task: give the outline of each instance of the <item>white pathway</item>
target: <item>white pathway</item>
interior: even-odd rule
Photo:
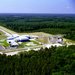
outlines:
[[[6,36],[10,36],[12,35],[2,29],[0,29],[0,31],[2,31]]]

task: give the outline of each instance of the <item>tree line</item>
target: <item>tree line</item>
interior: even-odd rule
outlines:
[[[75,75],[75,46],[71,46],[67,47],[65,46],[63,47],[57,47],[59,48],[55,47],[51,47],[50,49],[45,48],[47,49],[41,49],[38,51],[34,51],[32,50],[28,52],[20,53],[19,55],[9,56],[4,55],[6,54],[1,55],[0,53],[0,75]]]
[[[75,35],[74,37],[75,31],[75,17],[47,17],[49,16],[45,17],[37,17],[39,16],[35,17],[28,16],[24,17],[26,16],[19,17],[17,17],[7,16],[9,17],[5,16],[4,17],[0,17],[0,22],[3,24],[0,24],[1,25],[8,28],[17,32],[36,32],[34,31],[40,32],[40,31],[48,33],[57,34],[66,34],[66,36],[65,37],[70,39],[75,40]]]

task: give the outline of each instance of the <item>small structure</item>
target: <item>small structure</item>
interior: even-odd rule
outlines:
[[[18,47],[18,43],[13,39],[15,38],[10,37],[7,39],[7,43],[11,44],[10,45],[10,47]]]
[[[49,38],[49,39],[52,44],[58,43],[62,44],[63,43],[63,39],[62,36],[56,35],[52,36]]]
[[[11,42],[10,45],[10,47],[18,47],[18,43],[14,42]]]
[[[20,44],[19,43],[21,44],[23,42],[25,42],[30,41],[31,37],[27,35],[22,35],[20,36],[16,34],[12,34],[14,35],[7,37],[7,43],[11,44],[10,45],[10,47],[16,47]]]
[[[63,44],[61,43],[63,43],[63,39],[62,38],[58,38],[57,43]]]
[[[24,35],[20,36],[14,40],[18,41],[16,42],[25,42],[29,41],[29,38],[31,37],[27,37]]]

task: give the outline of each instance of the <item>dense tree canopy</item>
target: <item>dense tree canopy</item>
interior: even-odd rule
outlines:
[[[32,51],[34,50],[27,52],[21,53],[18,55],[11,56],[7,56],[4,54],[5,55],[0,55],[0,75],[75,75],[75,46],[72,46],[68,47],[57,47],[59,48],[53,47],[49,49],[45,48],[47,49],[42,49],[38,51]]]
[[[65,37],[70,39],[75,40],[75,34],[74,36],[75,32],[75,17],[65,16],[66,17],[54,16],[45,16],[45,17],[38,15],[40,16],[21,16],[19,17],[15,16],[17,17],[13,16],[0,16],[0,22],[3,24],[0,24],[1,25],[13,30],[17,32],[32,32],[39,31],[40,33],[40,31],[48,33],[57,34],[66,34],[66,36]]]

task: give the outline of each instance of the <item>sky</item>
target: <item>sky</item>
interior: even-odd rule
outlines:
[[[74,10],[75,6],[75,0],[0,0],[0,13],[62,13],[71,14],[71,13],[75,14],[75,8]]]

